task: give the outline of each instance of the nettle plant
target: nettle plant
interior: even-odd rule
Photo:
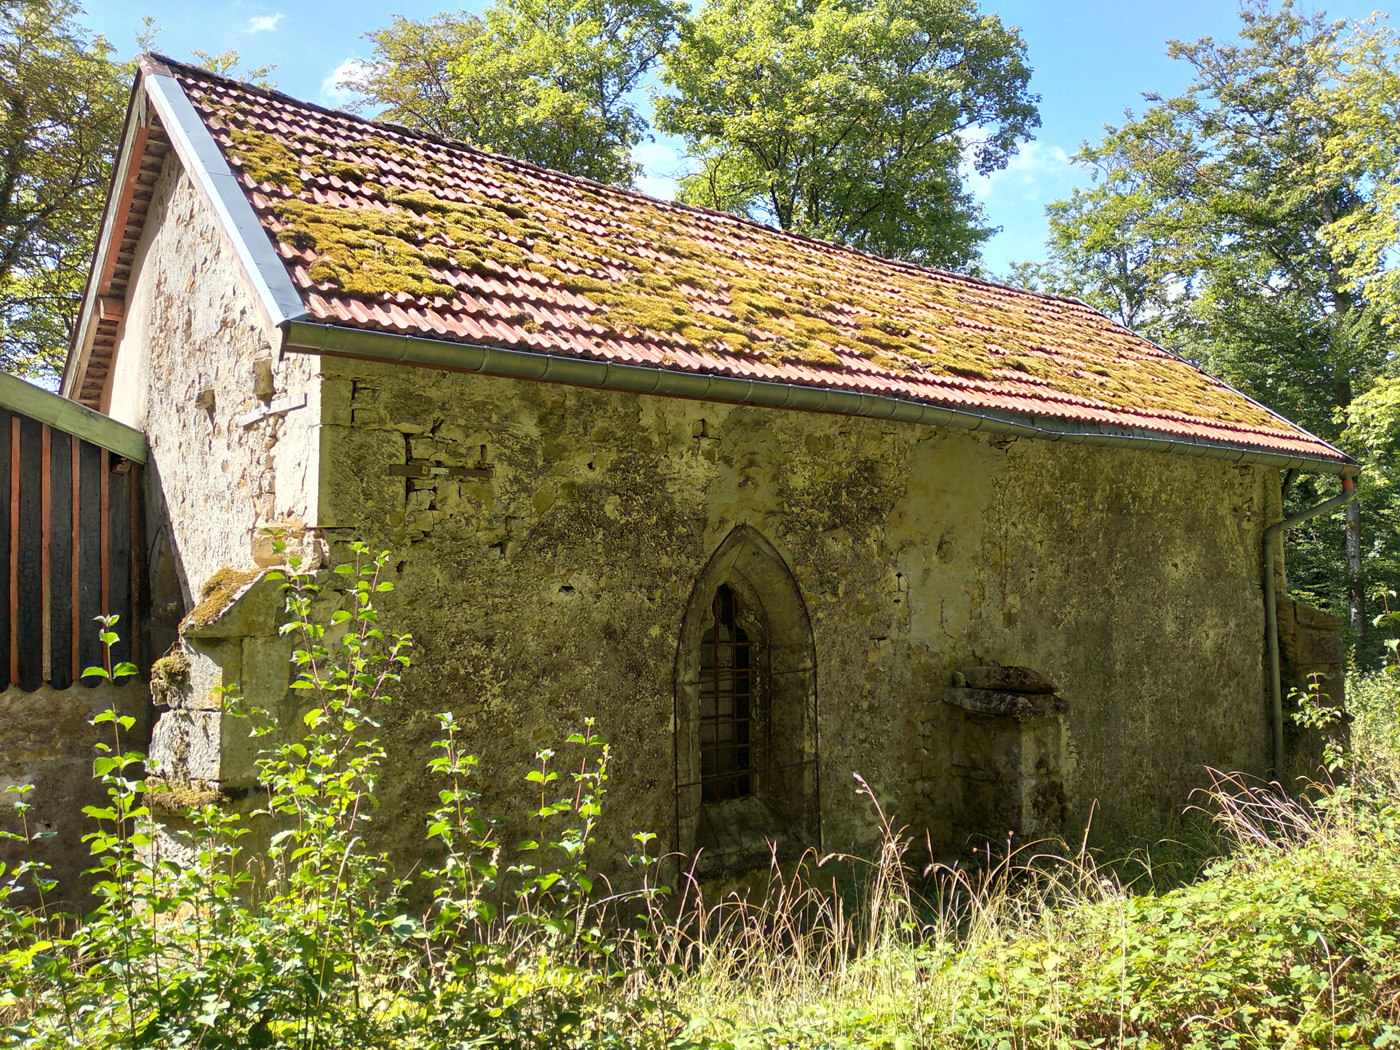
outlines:
[[[54,883],[30,862],[0,876],[0,1040],[14,1046],[457,1046],[589,1042],[578,1000],[618,975],[610,960],[619,941],[606,932],[585,863],[606,791],[608,750],[589,723],[565,742],[582,756],[567,776],[554,769],[555,752],[543,749],[528,779],[537,837],[518,844],[518,862],[502,867],[496,823],[476,813],[478,760],[462,748],[457,720],[443,713],[430,771],[445,782],[426,830],[438,858],[410,881],[394,877],[388,857],[364,846],[384,754],[377,715],[410,662],[411,636],[384,632],[374,601],[393,586],[382,575],[388,556],[355,542],[352,560],[321,579],[290,559],[282,580],[300,716],[294,731],[227,689],[225,715],[248,718],[251,734],[263,742],[255,769],[266,799],[249,818],[216,801],[180,809],[181,827],[158,827],[146,796],[167,787],[147,775],[145,755],[124,745],[134,721],[112,710],[94,719],[113,733],[94,764],[109,801],[90,809],[97,910],[68,933],[41,905]],[[109,678],[135,674],[134,666],[110,664],[116,618],[101,624],[109,659],[91,673]],[[13,904],[22,885],[40,892],[38,910]],[[261,821],[266,848],[254,853],[242,841]],[[637,863],[649,866],[644,834]]]

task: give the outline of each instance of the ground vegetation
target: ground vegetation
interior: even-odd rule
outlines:
[[[756,1047],[1388,1047],[1400,1040],[1400,729],[1395,668],[1355,678],[1351,728],[1317,689],[1297,699],[1299,731],[1327,736],[1325,777],[1299,796],[1228,774],[1188,803],[1208,828],[1192,845],[1161,843],[1110,862],[1082,848],[1042,842],[975,864],[930,864],[869,796],[884,845],[872,858],[816,857],[751,881],[746,892],[706,893],[681,871],[664,886],[650,836],[637,834],[632,887],[612,887],[589,875],[588,852],[605,813],[609,750],[587,723],[557,748],[542,748],[522,787],[537,831],[522,843],[502,843],[498,825],[476,809],[476,764],[445,712],[428,774],[439,781],[438,805],[423,818],[434,859],[406,878],[361,845],[386,757],[377,740],[378,718],[411,654],[412,639],[387,632],[376,610],[386,556],[355,546],[356,561],[320,575],[287,572],[287,633],[293,637],[299,704],[295,723],[242,709],[263,745],[258,770],[267,794],[259,815],[238,815],[221,799],[171,792],[123,738],[131,726],[111,712],[97,717],[114,735],[95,763],[110,803],[90,809],[98,909],[82,920],[54,915],[44,904],[55,888],[37,863],[0,872],[0,1030],[15,1047]],[[43,800],[14,787],[27,829],[38,826]],[[245,838],[269,843],[256,857]]]

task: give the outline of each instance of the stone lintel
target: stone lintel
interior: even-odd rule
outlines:
[[[945,702],[974,713],[1003,718],[1009,718],[1019,722],[1061,714],[1067,709],[1067,704],[1060,695],[1053,693],[1019,693],[979,688],[948,687],[943,690],[941,699]]]
[[[963,667],[960,671],[968,687],[979,690],[994,690],[1016,693],[1051,694],[1059,692],[1056,685],[1043,675],[1031,668],[1022,666],[992,666]]]

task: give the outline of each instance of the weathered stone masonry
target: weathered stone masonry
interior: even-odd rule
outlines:
[[[452,708],[480,741],[490,796],[507,798],[533,756],[594,714],[615,748],[612,832],[621,844],[635,826],[674,838],[673,711],[678,632],[692,588],[712,554],[735,528],[748,525],[774,544],[800,584],[815,638],[823,833],[828,845],[862,845],[876,830],[869,806],[855,796],[852,774],[861,773],[902,822],[933,829],[935,841],[953,850],[982,817],[963,713],[939,701],[956,667],[972,663],[1031,664],[1058,682],[1069,707],[1061,763],[1070,825],[1082,821],[1096,798],[1102,832],[1170,816],[1209,763],[1263,773],[1267,760],[1257,551],[1263,526],[1277,510],[1275,472],[1205,460],[1032,442],[995,442],[973,435],[844,418],[697,403],[382,366],[345,366],[323,359],[319,526],[396,550],[395,622],[416,636],[415,666],[388,729],[397,753],[426,756],[435,709]],[[490,477],[404,479],[390,470],[405,463],[489,469]],[[429,785],[407,776],[386,785],[391,805],[422,809]],[[419,829],[401,825],[406,849]]]
[[[537,748],[554,745],[592,714],[616,751],[608,834],[621,851],[633,829],[655,830],[669,847],[677,832],[673,721],[679,629],[696,581],[722,541],[741,525],[753,528],[779,553],[801,588],[817,655],[815,678],[822,834],[827,845],[861,846],[876,824],[851,777],[860,772],[901,823],[930,828],[940,847],[958,849],[1002,787],[965,743],[966,715],[940,701],[956,667],[979,663],[1029,664],[1058,682],[1068,706],[1057,761],[1071,828],[1099,801],[1098,830],[1109,834],[1178,809],[1205,761],[1263,773],[1267,758],[1258,549],[1262,527],[1279,516],[1276,471],[1177,456],[1023,441],[861,419],[721,405],[290,355],[277,361],[222,235],[201,221],[196,191],[172,166],[158,203],[172,218],[150,224],[116,377],[141,393],[112,400],[149,434],[158,505],[149,514],[168,549],[163,623],[168,633],[218,568],[252,568],[269,553],[261,528],[304,522],[332,541],[355,537],[395,550],[391,624],[415,634],[415,664],[385,730],[395,770],[382,784],[386,813],[422,813],[433,791],[423,772],[439,709],[456,712],[482,755],[489,806],[508,807]],[[203,675],[183,719],[208,723],[218,713],[211,686],[242,675],[242,663]],[[379,822],[387,843],[409,852],[422,838],[416,818]],[[403,477],[407,464],[460,468],[457,474]],[[220,778],[247,779],[223,757]],[[270,655],[257,666],[287,669]]]
[[[385,813],[424,812],[433,791],[423,772],[439,709],[457,712],[482,755],[488,807],[509,808],[536,749],[557,743],[591,714],[616,749],[608,834],[620,853],[634,829],[654,830],[671,847],[678,829],[675,735],[677,649],[685,608],[709,559],[736,527],[751,527],[776,550],[798,583],[813,632],[821,831],[826,844],[855,847],[871,839],[876,825],[851,776],[860,773],[901,823],[930,828],[938,847],[957,851],[977,831],[1001,835],[1008,777],[978,744],[970,715],[940,699],[957,667],[990,663],[1031,665],[1059,684],[1067,706],[1062,729],[1038,746],[1028,774],[1055,782],[1067,827],[1078,827],[1098,800],[1097,829],[1108,835],[1171,816],[1208,763],[1263,773],[1267,760],[1258,551],[1263,526],[1279,517],[1276,470],[1168,455],[1004,439],[879,421],[676,400],[292,355],[277,361],[224,238],[203,219],[198,193],[172,162],[160,186],[123,335],[111,404],[148,433],[152,459],[155,627],[167,639],[215,572],[270,561],[265,527],[308,525],[332,541],[356,538],[395,550],[391,623],[415,635],[415,664],[385,731],[397,775],[383,780]],[[206,642],[195,653],[192,692],[155,732],[161,749],[176,727],[210,746],[181,752],[203,757],[191,781],[246,783],[252,755],[221,727],[216,688],[256,673],[273,693],[288,671],[269,621],[263,640]],[[386,844],[410,853],[422,839],[416,818],[379,822]],[[456,472],[405,478],[413,464]]]

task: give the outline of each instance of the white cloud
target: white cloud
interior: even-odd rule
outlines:
[[[346,81],[357,77],[369,70],[370,64],[361,59],[351,56],[340,63],[323,80],[321,90],[323,98],[337,105],[345,103],[354,97],[355,91],[346,85]]]
[[[977,173],[972,166],[972,156],[978,145],[978,139],[974,133],[965,138],[962,172],[965,186],[979,200],[986,203],[995,197],[1004,201],[1008,197],[1031,201],[1045,199],[1061,192],[1074,176],[1075,169],[1068,153],[1062,147],[1035,141],[1022,144],[1005,168],[986,174]]]
[[[280,21],[284,16],[282,12],[278,12],[271,15],[262,15],[254,16],[249,19],[247,30],[249,33],[268,32],[274,31]]]

